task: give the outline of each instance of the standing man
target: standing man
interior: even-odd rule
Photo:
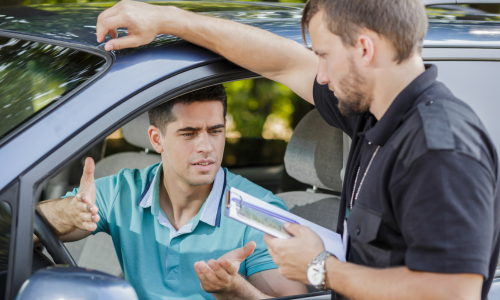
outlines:
[[[117,50],[149,43],[159,34],[172,34],[209,49],[252,71],[284,84],[304,99],[316,105],[321,115],[330,125],[340,128],[353,139],[346,170],[338,228],[348,246],[347,262],[343,263],[325,252],[321,240],[308,228],[292,224],[287,229],[295,236],[287,241],[266,237],[270,254],[278,265],[280,273],[291,279],[333,290],[333,298],[367,299],[486,299],[499,256],[500,206],[498,191],[498,162],[495,148],[479,119],[469,107],[457,98],[441,83],[437,82],[437,67],[423,64],[421,52],[427,29],[426,12],[420,0],[310,0],[305,6],[302,25],[310,30],[312,52],[297,43],[245,25],[198,15],[172,7],[157,7],[125,0],[100,15],[97,24],[97,40],[102,42],[108,32],[114,39],[106,43],[105,50]],[[129,35],[116,40],[117,27],[127,27]]]

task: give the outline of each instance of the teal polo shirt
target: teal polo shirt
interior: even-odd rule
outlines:
[[[238,175],[233,174],[226,169],[220,168],[217,174],[210,194],[197,215],[177,231],[170,223],[160,207],[159,200],[160,175],[163,170],[161,163],[140,170],[136,169],[123,169],[117,175],[96,179],[96,204],[99,209],[100,220],[94,233],[105,232],[111,235],[117,256],[125,278],[135,289],[140,299],[213,299],[212,295],[203,291],[194,269],[194,262],[203,260],[216,259],[230,251],[243,246],[250,241],[255,241],[257,245],[254,253],[241,263],[239,273],[246,277],[261,271],[277,268],[269,254],[261,232],[229,218],[224,215],[225,191],[234,187],[283,209],[288,209],[279,197]],[[74,196],[79,190],[75,189],[64,197]]]

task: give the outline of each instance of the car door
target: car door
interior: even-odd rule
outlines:
[[[193,90],[200,87],[240,78],[251,77],[253,74],[225,61],[221,61],[206,65],[180,73],[145,89],[120,103],[106,112],[102,112],[100,117],[80,129],[74,136],[62,144],[56,147],[43,159],[23,174],[20,179],[20,189],[17,216],[20,221],[16,229],[15,244],[12,251],[16,253],[12,263],[11,289],[6,299],[13,299],[24,281],[29,278],[31,269],[33,221],[33,213],[36,202],[44,185],[49,178],[67,166],[76,155],[84,151],[127,122],[154,106],[177,95]],[[65,115],[64,106],[53,111]],[[74,101],[78,99],[70,99]]]

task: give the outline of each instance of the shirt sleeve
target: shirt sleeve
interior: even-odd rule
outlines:
[[[495,178],[494,174],[478,161],[473,158],[455,151],[429,151],[413,162],[403,177],[391,185],[393,204],[405,240],[408,246],[405,261],[409,269],[413,270],[443,273],[468,273],[479,274],[487,278],[494,231],[494,206]]]
[[[245,244],[251,241],[256,241],[256,248],[253,254],[248,257],[245,261],[246,271],[246,276],[248,277],[256,273],[267,270],[272,269],[277,269],[278,267],[273,261],[267,249],[267,245],[265,243],[263,239],[264,233],[249,226],[246,227],[244,241]],[[284,202],[278,197],[269,192],[267,196],[261,200],[263,200],[278,207],[282,209],[288,210]]]
[[[97,229],[93,233],[94,235],[100,232],[105,232],[110,234],[108,223],[108,218],[110,213],[112,209],[113,203],[116,197],[117,191],[117,175],[112,175],[95,180],[96,192],[96,205],[98,208],[98,215],[100,216],[100,220],[97,224]],[[73,191],[69,191],[61,198],[65,198],[75,196],[78,192],[79,188],[75,188]]]
[[[338,107],[339,102],[332,91],[328,87],[328,85],[320,85],[315,78],[313,89],[313,98],[316,106],[319,113],[328,124],[341,130],[345,132],[351,139],[354,133],[357,117],[347,117],[342,115]]]

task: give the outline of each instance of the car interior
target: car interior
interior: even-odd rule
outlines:
[[[293,129],[293,133],[288,141],[250,137],[227,137],[222,166],[273,192],[285,202],[291,212],[331,230],[336,229],[342,187],[343,173],[350,147],[350,138],[340,130],[329,126],[314,108],[308,110]],[[91,156],[96,163],[95,179],[118,173],[123,168],[141,168],[160,162],[160,155],[152,148],[147,135],[149,120],[147,112],[140,115],[109,136],[103,139],[86,152],[74,158],[69,166],[50,179],[41,193],[40,200],[59,198],[71,190],[78,187],[85,158]],[[114,248],[111,237],[103,232],[76,242],[64,244],[78,266],[89,268],[124,278]],[[34,255],[33,271],[52,265],[38,255]],[[34,252],[41,250],[49,258],[48,252],[42,247]],[[319,292],[309,285],[309,292]],[[326,297],[325,292],[321,292],[320,297]],[[308,296],[318,295],[315,293]]]
[[[226,138],[226,145],[222,166],[273,192],[285,202],[291,212],[331,230],[336,230],[343,171],[351,141],[343,132],[328,125],[320,116],[316,109],[312,109],[298,122],[288,142],[255,138]],[[141,169],[161,161],[160,155],[152,148],[147,133],[149,121],[147,112],[137,117],[78,157],[65,169],[48,181],[41,195],[40,200],[59,198],[78,186],[86,157],[92,157],[96,163],[95,175],[96,179],[118,173],[122,168]],[[124,278],[115,252],[111,237],[103,232],[75,242],[65,243],[66,247],[78,266],[93,269]],[[267,156],[258,153],[267,148]],[[42,248],[43,253],[50,258],[47,250]],[[38,268],[46,266],[46,262],[42,261]],[[318,291],[312,287],[308,287],[310,292]],[[244,163],[234,163],[235,159]],[[253,158],[248,156],[253,151]]]

